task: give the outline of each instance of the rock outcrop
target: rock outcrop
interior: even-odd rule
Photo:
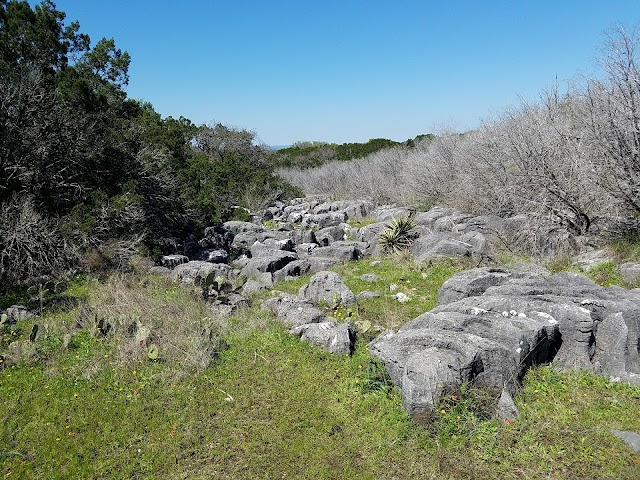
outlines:
[[[640,290],[627,290],[617,287],[603,288],[579,274],[563,273],[546,278],[540,275],[502,269],[483,268],[463,272],[451,278],[439,291],[439,306],[404,325],[397,333],[388,333],[374,340],[369,346],[372,355],[384,363],[394,383],[402,391],[404,407],[417,421],[428,417],[445,393],[468,382],[502,391],[505,398],[501,398],[504,415],[510,415],[508,398],[514,395],[527,369],[533,365],[552,362],[563,369],[579,368],[605,375],[615,380],[640,384]]]

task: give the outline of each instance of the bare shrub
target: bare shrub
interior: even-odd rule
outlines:
[[[585,113],[582,119],[584,124],[590,149],[597,160],[598,182],[622,205],[636,216],[640,215],[640,68],[638,64],[637,51],[639,43],[638,33],[619,27],[609,33],[604,47],[601,63],[607,77],[603,80],[592,78],[588,80],[585,95]]]
[[[296,168],[280,169],[277,173],[287,181],[300,188],[308,195],[326,195],[336,198],[355,198],[368,199],[379,204],[395,202],[410,202],[414,200],[411,190],[407,188],[408,181],[406,168],[407,160],[411,150],[399,147],[395,147],[378,151],[363,158],[349,161],[332,161],[317,168],[300,170]]]
[[[281,198],[283,194],[283,190],[279,188],[273,188],[268,184],[263,187],[256,184],[250,184],[240,194],[241,204],[247,208],[251,212],[257,212],[262,211]]]
[[[64,240],[59,233],[56,221],[40,214],[32,197],[26,196],[14,196],[7,202],[0,204],[0,285],[7,286],[36,277],[52,277],[60,275],[71,266],[76,264],[79,259],[75,248]]]

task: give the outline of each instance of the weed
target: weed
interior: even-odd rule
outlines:
[[[556,255],[550,259],[546,262],[545,266],[550,272],[554,274],[559,272],[566,271],[570,269],[572,265],[572,260],[571,256],[567,255]]]
[[[624,285],[624,280],[619,273],[617,265],[612,261],[608,261],[599,264],[587,270],[585,274],[599,285],[607,287],[613,285]]]
[[[636,262],[640,261],[640,234],[634,234],[630,235],[624,236],[613,241],[608,247],[611,252],[618,263],[632,262]]]
[[[364,365],[360,364],[359,366],[363,371],[363,378],[360,384],[361,389],[363,393],[380,392],[387,395],[393,387],[391,379],[383,363],[377,360],[369,359]]]

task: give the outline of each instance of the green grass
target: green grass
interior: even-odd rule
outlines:
[[[67,293],[80,295],[79,303],[28,322],[48,325],[48,335],[37,341],[38,359],[0,370],[0,475],[10,478],[234,478],[384,479],[401,478],[481,478],[485,479],[556,478],[561,479],[638,478],[640,457],[608,433],[610,428],[640,430],[640,387],[609,383],[601,377],[579,372],[559,373],[551,367],[536,368],[527,375],[524,388],[514,399],[522,414],[517,421],[506,423],[490,418],[488,404],[492,394],[466,387],[446,398],[429,425],[415,425],[401,409],[401,399],[380,365],[369,357],[364,339],[358,342],[353,357],[335,356],[322,352],[288,334],[275,320],[253,307],[220,324],[218,333],[224,344],[207,367],[184,369],[185,363],[177,357],[152,362],[116,334],[100,335],[86,318],[87,309],[97,315],[122,315],[134,299],[142,305],[134,314],[144,319],[163,315],[185,324],[205,313],[200,300],[189,291],[153,278],[131,279],[116,277],[104,283],[91,280]],[[364,288],[384,290],[393,282],[413,299],[404,304],[385,296],[364,302],[352,315],[392,326],[434,306],[438,286],[460,267],[444,264],[428,267],[399,262],[398,258],[387,258],[373,267],[369,259],[337,267],[355,293]],[[364,273],[377,273],[379,281],[371,285],[358,278]],[[282,287],[297,291],[297,282],[285,282]],[[71,332],[72,340],[66,348],[61,338]]]
[[[485,419],[473,412],[474,397],[461,394],[443,404],[432,426],[415,426],[401,409],[398,391],[382,386],[371,388],[371,361],[361,344],[353,357],[336,357],[317,350],[291,336],[272,323],[265,330],[229,340],[230,345],[206,371],[172,382],[163,381],[162,364],[145,362],[116,367],[103,363],[89,378],[81,373],[91,361],[109,354],[110,345],[87,338],[53,367],[46,363],[5,369],[0,375],[2,442],[0,472],[22,478],[521,478],[525,470],[530,478],[636,478],[639,458],[608,433],[608,427],[640,430],[640,388],[613,384],[584,373],[557,374],[548,366],[531,371],[525,388],[516,399],[523,416],[511,424]]]
[[[622,237],[612,242],[608,247],[615,259],[617,263],[634,262],[640,262],[640,235],[636,234]]]
[[[364,227],[365,226],[373,224],[378,222],[375,219],[371,218],[351,218],[347,220],[347,222],[352,228],[359,229]]]
[[[455,273],[462,270],[462,266],[454,262],[446,261],[429,266],[413,263],[400,254],[380,258],[373,266],[371,258],[353,262],[346,262],[332,269],[343,276],[345,283],[356,295],[366,290],[377,292],[379,297],[359,301],[357,305],[351,308],[353,322],[367,322],[384,328],[397,330],[403,324],[434,307],[437,302],[437,292],[443,283]],[[308,284],[311,274],[294,280],[287,281],[275,286],[278,290],[296,294],[302,285]],[[365,274],[375,274],[379,278],[374,282],[368,282],[359,277]],[[410,299],[404,303],[399,302],[394,295],[400,292],[404,293]],[[396,287],[393,291],[392,284]]]

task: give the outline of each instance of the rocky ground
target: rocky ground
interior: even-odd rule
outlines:
[[[445,257],[473,258],[478,267],[455,275],[440,288],[437,307],[416,317],[397,331],[385,331],[369,344],[370,354],[384,364],[394,384],[402,391],[404,409],[418,422],[430,416],[444,395],[468,382],[501,392],[497,410],[499,416],[510,420],[519,414],[512,400],[529,366],[551,362],[563,369],[584,369],[604,375],[613,380],[640,385],[640,289],[606,288],[581,275],[566,272],[553,275],[536,264],[522,264],[511,270],[495,266],[497,249],[509,249],[522,240],[527,220],[524,216],[505,218],[468,215],[440,206],[421,213],[402,207],[377,207],[365,201],[326,202],[321,199],[299,199],[289,204],[274,204],[252,222],[233,221],[207,228],[200,240],[193,238],[182,253],[166,256],[151,272],[172,277],[183,284],[198,286],[222,314],[247,306],[253,293],[277,288],[277,283],[313,272],[310,281],[295,295],[274,292],[260,306],[278,317],[296,336],[334,354],[351,354],[357,334],[353,325],[327,315],[327,305],[351,305],[368,292],[352,292],[330,268],[342,262],[380,255],[379,235],[393,219],[411,215],[416,224],[416,238],[410,252],[417,263]],[[634,281],[640,277],[639,264],[624,264],[619,272]],[[577,262],[593,263],[602,260],[603,251],[591,251],[576,258]],[[27,313],[16,307],[4,313],[2,322],[10,322]],[[635,432],[620,432],[620,437],[635,440]],[[367,224],[357,229],[351,225],[368,218]]]

